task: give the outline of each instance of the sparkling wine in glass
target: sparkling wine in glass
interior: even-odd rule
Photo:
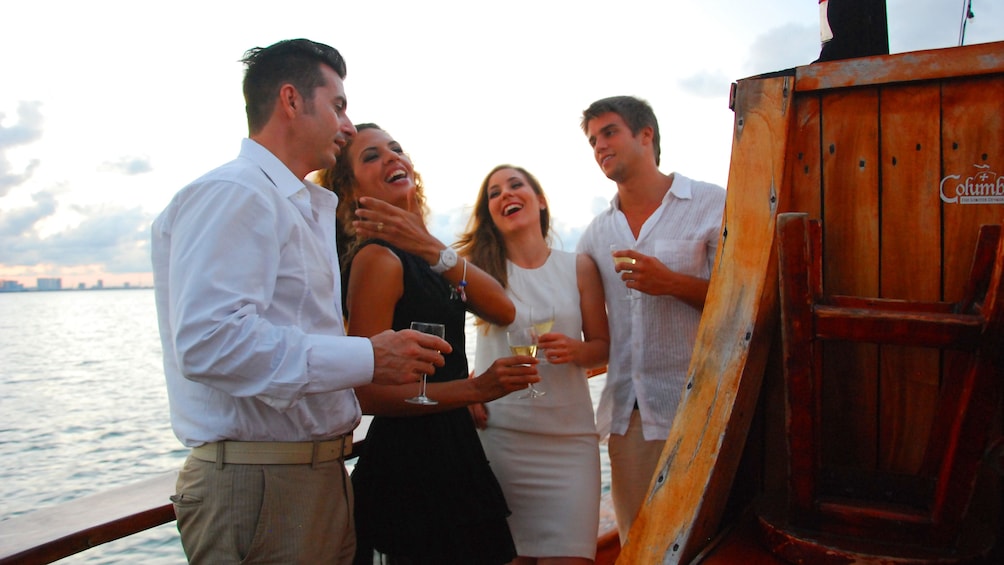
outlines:
[[[532,326],[526,328],[512,329],[507,332],[507,339],[511,352],[515,355],[524,355],[534,357],[536,353],[538,337],[535,330]],[[545,395],[545,391],[536,389],[532,382],[528,386],[527,393],[519,397],[521,398],[535,398]]]
[[[621,264],[622,265],[635,265],[635,259],[628,257],[622,257],[612,256],[615,265]],[[633,299],[637,297],[635,289],[627,288],[623,298],[627,300]],[[616,251],[633,249],[633,246],[625,248],[617,244],[610,244],[610,251],[612,255]],[[630,269],[625,269],[618,273],[630,272]]]
[[[551,332],[554,324],[555,316],[555,310],[553,306],[538,306],[536,307],[530,306],[530,321],[538,337],[544,334]],[[542,349],[538,347],[536,357],[543,363],[547,364],[546,354],[542,355]]]
[[[440,338],[445,338],[445,325],[437,323],[412,322],[409,328],[424,333],[434,335]],[[423,374],[419,396],[406,399],[406,402],[423,405],[434,405],[439,403],[435,400],[430,399],[426,396],[427,376]]]

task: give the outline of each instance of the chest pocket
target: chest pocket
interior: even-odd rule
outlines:
[[[693,276],[708,278],[708,268],[707,248],[704,241],[697,240],[662,240],[655,243],[655,257],[669,268],[674,271]]]

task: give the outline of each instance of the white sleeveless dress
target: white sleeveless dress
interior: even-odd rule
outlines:
[[[572,364],[551,365],[543,362],[537,366],[542,380],[536,386],[547,394],[536,399],[520,398],[526,391],[517,391],[488,404],[488,422],[480,437],[491,466],[501,485],[512,513],[509,523],[519,555],[531,557],[573,556],[593,559],[595,555],[599,521],[600,475],[599,449],[591,398],[584,369]],[[508,294],[516,305],[517,313],[513,326],[529,326],[529,307],[555,306],[555,322],[552,330],[581,339],[582,323],[574,253],[552,250],[548,260],[540,268],[529,270],[508,263]],[[475,369],[477,375],[486,370],[495,359],[511,355],[506,338],[507,327],[478,324]]]

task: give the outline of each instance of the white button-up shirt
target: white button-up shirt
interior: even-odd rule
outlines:
[[[635,299],[626,299],[627,287],[614,268],[610,246],[615,243],[619,249],[634,249],[643,254],[653,256],[674,271],[709,280],[718,243],[725,200],[725,190],[717,185],[695,181],[674,172],[674,180],[661,205],[644,223],[636,242],[615,195],[610,207],[595,218],[587,228],[578,244],[577,251],[591,255],[598,267],[602,278],[607,306],[611,343],[606,382],[597,411],[597,427],[601,436],[625,433],[636,401],[639,407],[645,440],[665,440],[668,436],[684,388],[701,312],[675,297],[648,295],[634,290]]]
[[[371,382],[373,371],[373,350],[368,338],[345,337],[340,298],[340,281],[334,231],[337,199],[333,193],[296,177],[276,156],[254,141],[245,138],[238,158],[212,171],[181,190],[152,225],[152,252],[155,292],[172,421],[176,435],[188,447],[219,440],[262,441],[311,441],[350,432],[360,421],[360,409],[351,387]]]

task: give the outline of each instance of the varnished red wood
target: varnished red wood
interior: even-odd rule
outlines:
[[[787,507],[762,517],[769,535],[779,544],[774,550],[787,551],[794,529],[851,540],[901,544],[895,551],[902,555],[947,554],[957,550],[982,457],[998,405],[1004,376],[1004,325],[1000,302],[1001,281],[1004,271],[1004,246],[999,225],[981,228],[965,297],[957,304],[934,303],[847,296],[831,299],[811,281],[821,280],[812,271],[819,268],[820,231],[806,213],[780,215],[777,222],[781,317],[785,377],[787,385],[789,484]],[[851,482],[842,482],[830,471],[825,489],[819,477],[826,464],[820,461],[820,379],[828,368],[812,361],[821,355],[823,342],[830,340],[857,341],[968,351],[970,357],[947,372],[940,421],[949,428],[946,433],[932,435],[933,447],[942,448],[935,479],[927,489],[925,476],[916,477],[917,490],[902,489],[893,501],[884,488],[870,488],[866,470],[850,473]],[[801,552],[813,551],[813,541],[803,540],[797,544]],[[844,378],[841,374],[826,373],[827,378]],[[823,554],[833,548],[817,546]]]

